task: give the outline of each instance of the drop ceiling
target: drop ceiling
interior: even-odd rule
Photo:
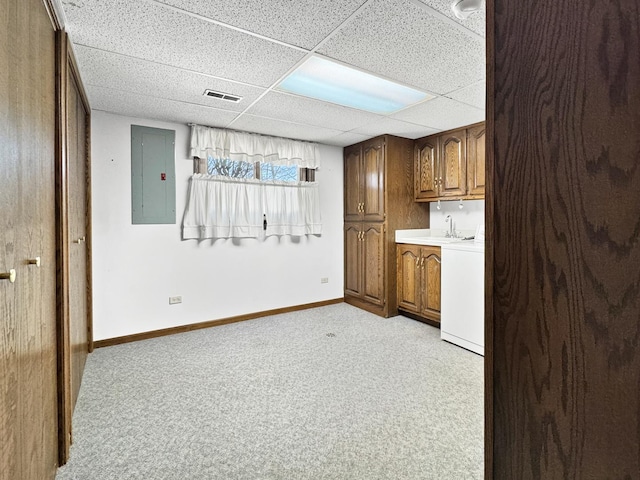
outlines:
[[[182,123],[194,123],[343,146],[385,133],[415,138],[484,120],[485,96],[485,12],[478,12],[466,20],[458,20],[450,10],[450,0],[152,0],[62,0],[65,21],[92,109],[128,116]],[[435,98],[388,115],[379,115],[274,90],[278,83],[311,55],[319,55],[429,93]],[[235,103],[204,95],[206,89],[242,96],[242,101]]]

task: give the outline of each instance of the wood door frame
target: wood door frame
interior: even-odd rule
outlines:
[[[494,479],[493,449],[494,429],[493,415],[494,405],[494,360],[493,351],[494,339],[493,316],[493,286],[494,278],[493,273],[494,251],[493,228],[485,228],[485,314],[484,383],[485,387],[484,402],[484,425],[485,479]],[[485,143],[485,226],[493,225],[495,216],[494,209],[494,148],[493,141],[495,129],[495,114],[494,95],[495,79],[493,69],[495,62],[495,37],[494,33],[495,13],[495,0],[486,0],[486,70]]]
[[[73,407],[72,403],[69,298],[69,260],[70,256],[68,231],[69,225],[69,160],[68,156],[67,121],[68,75],[72,74],[82,101],[82,105],[87,114],[85,127],[87,187],[87,217],[86,221],[87,245],[87,307],[88,351],[93,351],[92,324],[91,236],[90,145],[90,108],[67,33],[59,28],[56,32],[56,171],[56,283],[58,366],[58,457],[59,465],[64,465],[69,457],[69,451],[72,440],[72,419]]]

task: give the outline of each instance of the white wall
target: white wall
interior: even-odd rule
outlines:
[[[477,225],[484,225],[485,219],[485,200],[465,200],[462,202],[463,208],[459,208],[460,201],[440,201],[441,210],[437,210],[437,202],[430,203],[430,228],[444,232],[449,230],[449,225],[445,220],[446,215],[451,215],[453,219],[455,228],[458,232],[463,231],[474,235]]]
[[[318,174],[322,204],[323,234],[319,237],[268,237],[265,241],[252,239],[204,241],[181,241],[181,222],[193,162],[187,158],[189,126],[132,118],[94,111],[92,115],[92,158],[94,339],[98,340],[284,307],[343,297],[343,188],[342,147],[320,146],[322,167]],[[131,124],[176,130],[176,201],[177,223],[173,225],[131,225]],[[183,295],[183,304],[168,305],[168,296]],[[320,277],[329,277],[329,283],[321,284]]]

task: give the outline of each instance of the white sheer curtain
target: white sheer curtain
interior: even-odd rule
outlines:
[[[202,174],[194,174],[191,179],[188,202],[183,221],[183,239],[232,238],[259,238],[274,235],[320,235],[322,230],[318,189],[318,184],[314,182],[300,182],[296,183],[272,181],[267,182],[251,179],[240,179]],[[263,223],[266,218],[266,230]]]
[[[192,176],[188,201],[183,221],[183,239],[230,238],[258,238],[274,235],[320,235],[322,230],[318,186],[317,182],[290,182],[241,178],[197,173]],[[319,167],[318,144],[192,125],[190,156],[205,159],[209,157],[262,164],[289,165],[314,169]]]

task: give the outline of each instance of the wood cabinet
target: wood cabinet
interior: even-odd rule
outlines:
[[[467,181],[468,195],[474,196],[478,195],[484,197],[485,191],[485,125],[483,124],[467,129]]]
[[[345,183],[346,187],[345,204],[345,221],[383,221],[385,213],[384,194],[384,173],[385,169],[383,148],[384,144],[383,137],[377,137],[361,144],[345,149]]]
[[[418,139],[414,142],[414,197],[417,202],[427,201],[484,198],[485,154],[485,128],[483,123],[472,126]]]
[[[439,182],[439,165],[436,165],[436,159],[438,156],[438,137],[434,136],[416,140],[414,149],[415,153],[415,196],[416,200],[437,198],[439,195],[438,180]]]
[[[398,309],[430,321],[439,323],[440,319],[441,291],[441,256],[440,247],[399,244],[397,248],[397,285]]]
[[[466,175],[467,153],[466,129],[461,129],[440,136],[438,140],[439,146],[439,165],[440,175],[438,183],[440,197],[448,197],[453,196],[457,197],[465,195],[467,190],[466,181]]]
[[[385,317],[397,314],[396,289],[396,264],[395,231],[399,229],[429,227],[429,213],[427,205],[414,202],[412,173],[413,165],[413,140],[386,135],[344,148],[344,177],[345,181],[344,198],[345,286],[345,301]]]
[[[347,254],[351,260],[346,266],[345,272],[345,293],[359,298],[379,307],[383,307],[385,303],[385,291],[384,287],[385,269],[384,227],[382,223],[351,223],[345,225],[345,241]]]

